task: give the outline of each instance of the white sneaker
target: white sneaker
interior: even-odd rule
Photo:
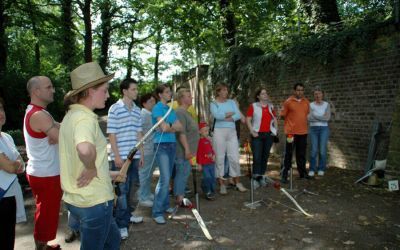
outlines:
[[[126,228],[120,228],[119,230],[120,232],[121,240],[126,240],[128,237],[128,229]]]
[[[263,187],[267,187],[268,185],[268,184],[267,180],[265,176],[262,176],[262,178],[259,183],[261,183],[259,184]]]
[[[241,192],[246,192],[247,190],[243,185],[242,183],[237,183],[236,186],[237,190]]]
[[[146,201],[140,201],[139,204],[140,206],[147,207],[152,207],[153,205],[153,201],[149,200],[144,200]]]
[[[311,177],[313,177],[315,174],[315,172],[313,171],[309,171],[308,175]]]
[[[143,217],[134,215],[133,214],[130,218],[130,222],[132,223],[139,224],[137,223],[142,223],[143,221]]]
[[[254,179],[253,178],[252,183],[254,190],[255,190],[260,187],[260,185],[258,181]]]
[[[318,176],[324,176],[324,171],[318,171]]]
[[[220,185],[220,194],[222,195],[226,195],[227,193],[227,189],[225,185]]]

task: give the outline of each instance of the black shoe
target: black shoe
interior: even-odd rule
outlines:
[[[66,235],[65,240],[66,243],[70,243],[76,240],[79,236],[79,232],[77,231],[69,230]]]
[[[193,191],[188,188],[185,188],[185,194],[191,194],[192,192]]]
[[[313,178],[307,174],[304,175],[302,175],[298,178],[300,179],[304,179],[309,180]]]
[[[279,181],[283,184],[287,184],[288,182],[289,181],[285,178],[283,178]]]
[[[213,193],[210,193],[206,194],[206,199],[211,201],[214,200],[215,200],[215,195]]]

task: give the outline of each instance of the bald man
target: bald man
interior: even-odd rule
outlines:
[[[60,183],[60,169],[58,149],[58,140],[60,124],[56,122],[46,109],[47,105],[53,102],[55,90],[50,79],[44,76],[34,76],[27,83],[27,90],[30,96],[31,101],[26,110],[23,127],[28,160],[26,171],[27,178],[31,187],[34,198],[35,196],[36,208],[34,222],[34,237],[36,249],[60,249],[60,245],[52,246],[48,246],[47,242],[56,238],[59,217],[60,203],[62,193]]]

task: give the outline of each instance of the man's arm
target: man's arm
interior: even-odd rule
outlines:
[[[188,143],[187,140],[186,134],[180,133],[179,132],[179,136],[178,138],[184,149],[185,153],[185,158],[188,160],[190,160],[193,156],[191,152],[190,153],[190,148]]]
[[[32,129],[36,132],[42,132],[46,134],[49,138],[49,143],[52,144],[56,144],[58,143],[59,133],[60,124],[59,123],[54,121],[54,120],[50,115],[43,111],[38,111],[33,114],[30,119],[30,125]]]
[[[80,175],[77,180],[77,186],[80,187],[84,187],[90,184],[90,183],[94,177],[97,177],[97,171],[95,163],[96,158],[97,154],[96,151],[96,147],[92,144],[88,142],[83,142],[78,144],[77,143],[76,149],[78,153],[78,155],[80,159],[84,165],[85,168]]]
[[[114,162],[117,168],[121,168],[124,162],[121,157],[119,153],[119,150],[117,146],[117,141],[116,134],[112,133],[109,134],[109,139],[112,151],[113,151],[115,157]]]
[[[142,167],[144,164],[144,150],[143,143],[139,148],[140,152],[141,158],[140,157],[139,167]],[[138,132],[137,135],[138,141],[139,141],[143,138],[143,134],[142,132]]]

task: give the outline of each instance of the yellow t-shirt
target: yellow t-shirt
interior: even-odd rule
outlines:
[[[112,200],[114,196],[109,171],[109,166],[107,156],[107,143],[98,123],[97,116],[93,111],[82,105],[78,104],[70,105],[70,110],[68,111],[61,124],[59,136],[60,171],[61,181],[61,185],[64,192],[63,199],[66,203],[83,208],[90,207]],[[95,145],[97,154],[95,163],[98,177],[93,179],[88,186],[81,188],[77,188],[77,180],[84,168],[83,164],[79,158],[76,146],[83,142],[88,142]]]
[[[198,122],[198,118],[197,113],[194,107],[192,106],[194,105],[190,105],[187,110],[190,113],[192,117],[196,122],[196,123]],[[172,107],[175,111],[179,106],[179,105],[177,101],[175,99],[172,104]]]

